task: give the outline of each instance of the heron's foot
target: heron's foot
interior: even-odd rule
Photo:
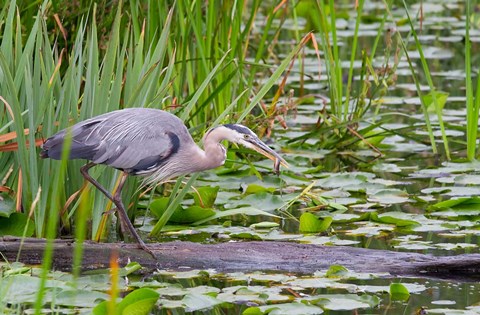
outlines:
[[[143,250],[149,254],[156,260],[157,258],[155,255],[147,245],[142,241],[137,243],[139,248],[143,249]]]
[[[157,259],[155,255],[141,238],[137,231],[133,228],[133,224],[131,227],[133,229],[128,228],[127,224],[121,220],[121,224],[122,232],[126,231],[130,231],[131,237],[135,241],[136,241],[138,248],[142,249],[149,254],[155,259]]]

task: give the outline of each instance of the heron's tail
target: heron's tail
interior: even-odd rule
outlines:
[[[48,138],[42,145],[41,147],[40,156],[43,159],[48,158],[52,158],[56,159],[55,150],[54,149],[56,145],[58,145],[57,141],[55,141],[55,136]]]
[[[49,157],[48,152],[49,151],[42,146],[40,153],[40,157],[43,159],[47,158]]]
[[[65,136],[65,132],[63,130],[58,133],[52,136],[45,141],[41,147],[40,157],[43,158],[50,158],[58,160],[61,159],[63,144]]]

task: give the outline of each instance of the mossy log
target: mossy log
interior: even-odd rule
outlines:
[[[201,244],[189,242],[173,242],[149,244],[149,247],[155,255],[155,259],[148,253],[138,248],[136,244],[85,242],[82,264],[83,270],[107,268],[114,251],[118,256],[120,265],[124,265],[131,261],[135,261],[141,264],[145,273],[155,269],[183,270],[212,268],[221,272],[277,271],[282,272],[309,273],[327,268],[331,265],[338,264],[356,272],[387,273],[393,276],[416,276],[465,280],[472,280],[479,277],[480,265],[480,254],[467,254],[452,256],[435,256],[422,254],[369,249],[351,247],[323,246],[285,242],[251,241],[247,242],[232,242],[213,244]],[[31,265],[41,264],[46,243],[44,239],[26,238],[22,243],[20,238],[4,237],[0,239],[0,253],[10,262],[15,261],[20,250],[19,261]],[[71,240],[55,240],[54,245],[53,268],[60,270],[69,270],[72,265],[75,243]]]

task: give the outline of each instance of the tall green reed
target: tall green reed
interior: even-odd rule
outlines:
[[[474,98],[472,73],[471,52],[470,29],[471,26],[470,19],[472,12],[472,5],[471,1],[467,1],[465,5],[466,10],[465,29],[465,58],[466,90],[466,101],[467,113],[466,117],[467,123],[467,128],[466,132],[467,140],[467,158],[470,160],[475,160],[477,153],[477,146],[478,124],[480,105],[480,76],[477,71],[477,83],[475,96]]]
[[[82,161],[69,161],[64,172],[59,161],[39,160],[35,140],[50,135],[77,122],[99,114],[121,108],[142,106],[167,109],[182,117],[198,139],[209,125],[241,119],[253,110],[270,90],[297,53],[288,56],[274,73],[259,89],[256,85],[256,77],[270,75],[269,59],[262,58],[266,43],[274,44],[273,36],[266,32],[259,38],[251,35],[256,14],[262,9],[260,0],[249,4],[243,1],[230,2],[217,0],[208,2],[179,0],[172,5],[153,1],[120,3],[108,11],[109,21],[98,24],[100,12],[106,12],[105,8],[92,3],[81,8],[84,13],[73,16],[77,26],[71,27],[74,21],[52,22],[56,1],[43,1],[32,24],[23,20],[32,16],[25,8],[25,3],[12,0],[0,12],[5,21],[0,26],[2,37],[0,48],[0,95],[4,97],[13,110],[13,117],[0,115],[0,127],[3,132],[16,131],[19,147],[16,152],[0,153],[0,161],[6,166],[0,170],[0,176],[10,188],[19,185],[23,188],[17,191],[24,209],[29,209],[39,190],[40,198],[34,212],[35,236],[48,235],[47,222],[53,216],[58,216],[60,230],[70,234],[76,217],[79,213],[92,223],[88,238],[108,238],[109,217],[103,214],[112,206],[103,195],[89,186],[83,189],[88,191],[89,200],[78,200],[84,181],[79,172]],[[91,172],[109,191],[114,189],[119,175],[117,171],[99,165]],[[136,200],[136,182],[130,180],[125,190],[125,205]],[[52,32],[52,25],[60,27],[63,22],[75,31],[62,41],[64,34]],[[133,202],[129,213],[133,217],[137,202]],[[266,9],[270,21],[275,13],[272,9]],[[104,25],[109,25],[110,29],[105,33]],[[81,204],[87,211],[78,211]],[[292,46],[298,53],[299,46]],[[256,62],[250,61],[254,55]]]

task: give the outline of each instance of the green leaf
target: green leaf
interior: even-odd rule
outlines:
[[[376,213],[378,212],[373,212],[370,214],[370,218],[372,221],[397,225],[395,226],[401,227],[413,225],[419,225],[419,222],[416,221],[411,219],[410,218],[409,214],[398,211],[391,211],[393,212],[388,212],[380,214]]]
[[[196,193],[193,193],[193,197],[195,201],[195,205],[200,206],[204,208],[212,208],[216,199],[219,190],[219,186],[213,186],[215,187],[208,186],[198,187]]]
[[[307,298],[313,303],[320,306],[324,309],[333,311],[350,310],[372,308],[377,306],[381,302],[380,298],[374,295],[373,296],[369,295],[345,294],[324,294],[320,295],[314,296]]]
[[[185,209],[180,207],[173,213],[169,221],[170,222],[185,224],[196,222],[200,220],[206,219],[215,215],[215,211],[211,209],[203,208],[199,206],[191,206]]]
[[[23,274],[1,278],[3,279],[0,283],[0,293],[2,297],[2,301],[5,303],[14,303],[31,302],[35,300],[35,296],[38,291],[40,284],[41,280],[37,277],[33,277]]]
[[[224,302],[208,295],[199,294],[193,293],[189,294],[186,294],[182,300],[182,301],[186,308],[185,311],[188,312],[192,312],[204,309],[212,308],[214,306],[224,303]]]
[[[255,223],[250,225],[250,228],[257,229],[268,229],[272,228],[279,227],[279,223],[267,221],[262,221],[264,222]]]
[[[320,307],[297,302],[291,303],[285,303],[270,305],[266,305],[258,307],[251,307],[246,309],[242,314],[245,315],[252,315],[269,314],[273,315],[282,314],[298,315],[303,314],[301,315],[310,314],[322,314],[323,310]]]
[[[70,306],[75,307],[90,307],[95,304],[96,301],[101,300],[105,300],[110,297],[106,294],[101,292],[88,290],[63,290],[58,294],[56,295],[55,299],[55,303],[58,305]]]
[[[345,276],[349,274],[349,270],[346,268],[340,265],[331,265],[327,271],[326,273],[326,277],[329,278],[340,278]]]
[[[477,205],[480,204],[480,197],[463,197],[461,198],[451,199],[434,204],[429,208],[434,209],[452,209],[459,208],[459,206],[473,205]]]
[[[390,296],[392,300],[401,301],[406,301],[410,298],[410,294],[408,290],[403,284],[399,283],[392,283],[390,286]]]
[[[191,206],[185,209],[180,204],[178,206],[171,216],[168,222],[172,222],[176,223],[187,224],[206,219],[213,216],[215,213],[215,211],[211,209],[207,209],[196,205],[195,206]],[[166,210],[169,202],[169,198],[165,197],[157,199],[150,204],[150,208],[153,214],[158,218],[162,216]],[[216,196],[217,188],[213,197],[212,203],[215,200]]]
[[[437,111],[435,106],[437,103],[437,107],[438,105],[440,111],[443,110],[445,104],[449,95],[449,93],[441,91],[432,91],[427,94],[422,96],[423,101],[426,107],[427,107],[427,111],[431,113],[435,113]],[[434,97],[436,98],[436,102],[434,102]]]
[[[263,191],[248,195],[242,199],[234,200],[230,200],[228,204],[224,205],[228,208],[233,208],[237,206],[254,205],[255,208],[265,211],[273,211],[278,209],[282,207],[285,203],[281,197],[264,191]]]
[[[381,143],[385,138],[385,132],[382,130],[373,129],[375,130],[370,130],[364,133],[361,133],[364,139],[365,138],[366,139],[369,145],[377,146],[381,144]],[[368,148],[368,146],[364,141],[360,141],[359,143],[358,141],[358,146],[361,148]]]
[[[14,212],[8,218],[0,217],[0,236],[10,235],[13,236],[23,236],[24,234],[29,237],[33,236],[35,227],[33,221],[28,218],[26,214]],[[28,227],[26,228],[27,223]]]
[[[342,188],[355,185],[362,185],[367,182],[369,178],[365,174],[353,173],[341,173],[339,174],[331,174],[330,176],[317,180],[316,185],[325,188]]]
[[[368,201],[373,202],[377,202],[381,204],[392,204],[405,203],[409,201],[409,194],[404,191],[399,189],[394,189],[389,188],[385,189],[382,189],[377,191],[373,194],[368,197]]]
[[[206,222],[223,217],[231,216],[236,215],[248,215],[253,216],[258,215],[269,216],[279,218],[279,216],[274,215],[268,212],[263,211],[253,207],[241,207],[243,208],[238,208],[229,210],[219,211],[215,211],[215,215],[206,219],[204,219],[194,222],[193,225],[199,225]]]
[[[320,218],[308,212],[304,212],[300,217],[300,226],[299,228],[300,232],[307,233],[317,233],[326,231],[330,226],[333,221],[333,218],[329,216],[328,217]]]
[[[264,192],[271,193],[275,192],[275,188],[273,187],[266,187],[256,184],[249,184],[245,190],[245,194],[254,194],[260,192]]]
[[[335,223],[349,223],[361,221],[368,221],[370,217],[370,212],[367,212],[359,214],[345,213],[337,213],[333,214],[333,218]]]
[[[241,314],[244,315],[262,315],[265,313],[261,311],[259,307],[249,307]]]
[[[124,276],[128,275],[132,273],[141,269],[143,267],[137,262],[129,262],[124,268],[120,269],[120,272],[124,271],[123,272],[121,275]]]
[[[117,310],[119,314],[126,315],[145,315],[150,313],[154,306],[160,295],[158,292],[149,288],[141,288],[132,292],[125,297],[118,305]]]
[[[150,205],[150,209],[152,213],[153,214],[158,218],[160,218],[168,207],[169,199],[168,197],[160,197],[162,198],[155,199]],[[181,205],[179,205],[175,211],[182,209]]]
[[[103,301],[95,306],[92,311],[92,314],[97,315],[107,315],[108,313],[108,305],[109,301]]]
[[[0,217],[6,217],[6,218],[10,217],[11,214],[15,212],[14,203],[13,199],[9,196],[5,194],[0,194]]]
[[[242,232],[238,233],[231,233],[230,236],[232,238],[240,239],[257,240],[262,240],[261,236],[257,234],[252,232],[252,233],[245,232]]]

